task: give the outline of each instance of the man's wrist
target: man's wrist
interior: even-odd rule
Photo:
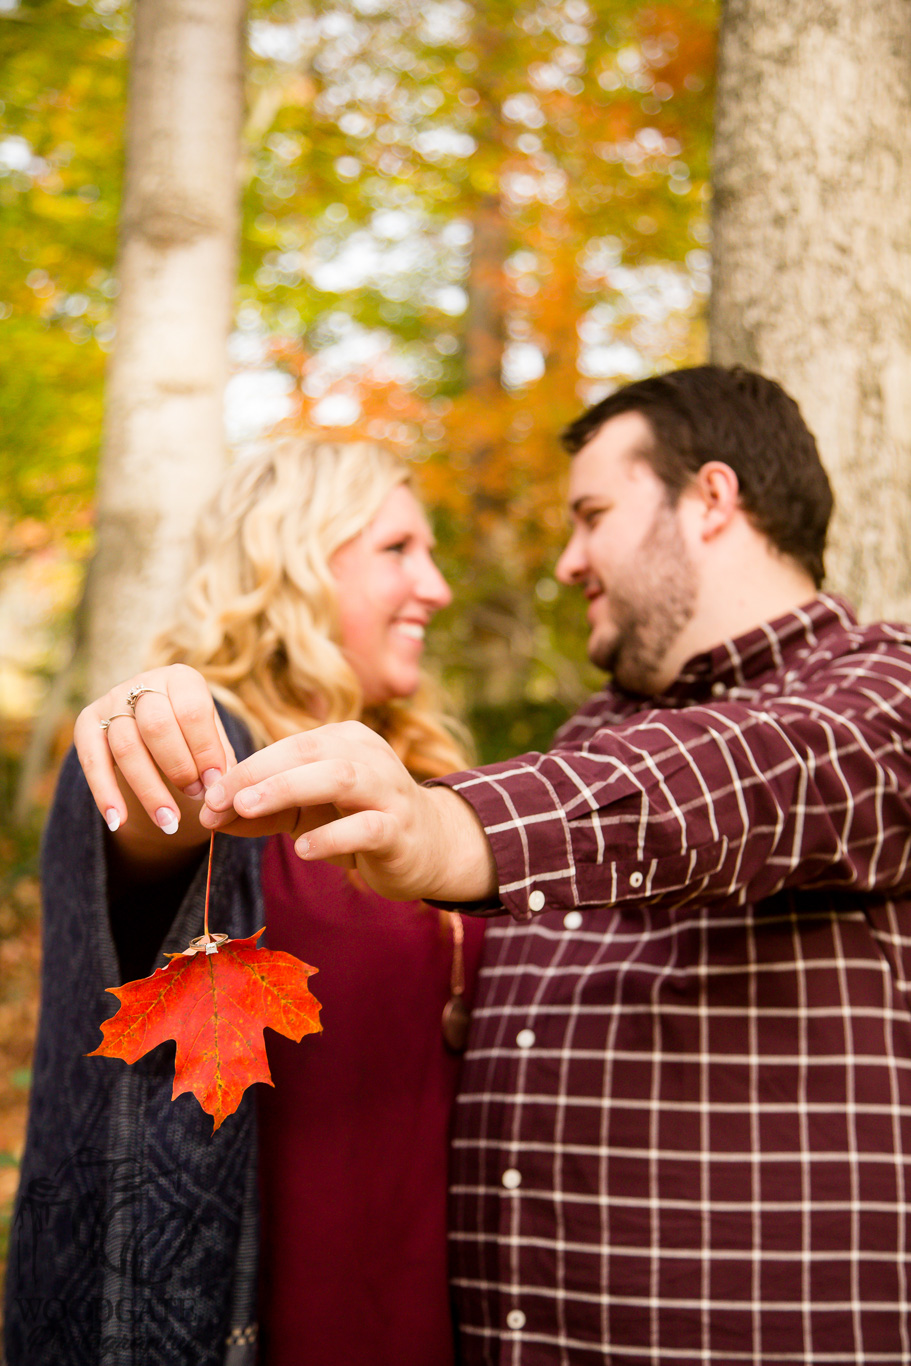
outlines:
[[[496,894],[498,887],[498,875],[492,848],[480,819],[472,806],[461,796],[446,786],[433,786],[424,789],[431,803],[434,825],[433,848],[433,884],[426,895],[435,900],[461,903],[487,900]]]

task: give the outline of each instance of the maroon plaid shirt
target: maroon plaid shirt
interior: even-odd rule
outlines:
[[[808,606],[693,660],[669,693],[648,702],[609,690],[595,697],[559,734],[555,749],[447,779],[479,812],[496,855],[505,916],[489,925],[456,1123],[453,1198],[454,1275],[466,1366],[717,1363],[911,1363],[908,1300],[911,1168],[911,627],[859,626],[843,603],[822,596]]]

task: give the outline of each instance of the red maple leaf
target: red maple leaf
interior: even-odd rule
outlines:
[[[122,1002],[116,1014],[102,1024],[103,1042],[90,1056],[118,1057],[131,1064],[162,1042],[173,1038],[177,1044],[173,1098],[190,1091],[214,1120],[213,1132],[237,1109],[245,1089],[258,1080],[272,1085],[262,1034],[266,1026],[296,1041],[322,1029],[318,1019],[320,1005],[308,989],[307,978],[317,970],[285,952],[256,948],[262,929],[248,939],[231,940],[219,935],[217,947],[205,948],[204,939],[195,941],[187,953],[172,955],[169,963],[145,978],[107,989]]]

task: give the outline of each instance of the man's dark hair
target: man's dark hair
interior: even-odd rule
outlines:
[[[610,418],[634,410],[647,419],[653,434],[653,446],[641,453],[667,488],[674,503],[703,464],[715,460],[726,464],[737,474],[742,508],[773,546],[805,568],[819,588],[824,578],[823,554],[834,498],[814,440],[794,400],[774,381],[743,368],[708,365],[674,371],[626,385],[585,412],[565,429],[562,440],[572,454],[580,450]]]

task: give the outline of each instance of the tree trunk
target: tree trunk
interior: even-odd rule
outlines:
[[[467,449],[472,473],[471,498],[474,538],[471,552],[473,581],[479,593],[462,602],[470,662],[472,705],[490,707],[507,707],[521,698],[535,643],[535,621],[527,585],[524,581],[516,526],[510,521],[509,496],[502,486],[503,438],[496,422],[491,426],[488,415],[498,413],[502,403],[502,368],[506,331],[506,296],[504,268],[509,254],[509,230],[498,195],[483,196],[473,217],[473,243],[468,286],[468,305],[465,336],[465,371],[468,391],[477,406],[478,422]]]
[[[853,599],[864,616],[911,617],[911,143],[911,11],[908,0],[877,0],[876,5],[845,4],[843,0],[726,0],[722,20],[716,124],[714,270],[710,323],[712,358],[721,364],[741,363],[778,379],[799,402],[833,480],[837,503],[827,560],[828,583]]]
[[[511,249],[511,232],[499,191],[492,187],[478,196],[472,215],[473,239],[467,291],[468,303],[465,331],[465,382],[478,419],[467,448],[471,471],[472,575],[474,590],[462,603],[463,627],[466,634],[472,708],[508,708],[522,697],[534,644],[534,616],[527,586],[524,582],[516,528],[510,517],[509,474],[504,468],[502,413],[502,367],[507,334],[508,295],[505,268]],[[471,47],[481,60],[473,78],[479,97],[474,133],[484,151],[504,146],[501,80],[505,33],[478,8]]]
[[[243,100],[244,0],[137,0],[128,119],[126,178],[121,225],[117,338],[108,376],[105,441],[98,489],[96,553],[88,581],[88,690],[93,697],[142,666],[149,641],[171,612],[183,572],[191,530],[199,509],[218,484],[226,460],[222,409],[227,370],[227,338],[233,311],[239,213],[238,171]]]

